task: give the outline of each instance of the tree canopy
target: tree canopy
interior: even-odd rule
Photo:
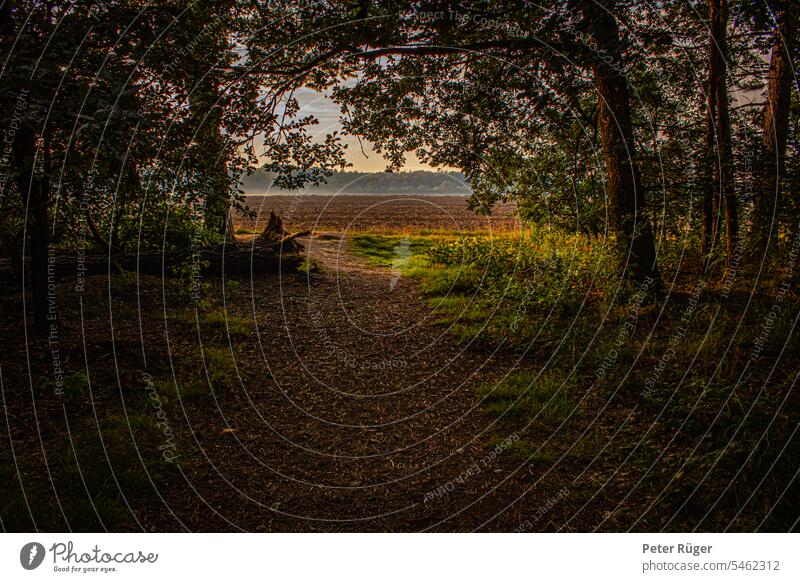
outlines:
[[[743,240],[752,253],[763,253],[795,229],[797,172],[796,23],[800,11],[795,0],[761,2],[565,0],[543,4],[521,1],[326,0],[300,3],[217,0],[202,3],[185,0],[91,2],[87,0],[38,2],[18,0],[2,3],[4,66],[0,82],[5,140],[2,200],[3,244],[20,271],[29,255],[33,289],[42,287],[48,245],[84,245],[106,250],[185,245],[230,235],[229,212],[243,208],[239,188],[242,177],[259,169],[275,173],[277,186],[295,188],[324,180],[332,170],[345,168],[342,143],[334,132],[320,139],[308,131],[317,120],[303,111],[295,93],[301,86],[328,92],[342,108],[345,131],[369,139],[393,169],[401,169],[409,151],[433,167],[458,168],[469,180],[476,209],[503,199],[517,201],[523,218],[610,239],[617,249],[620,273],[637,282],[659,278],[657,246],[664,237],[688,237],[709,268],[717,261],[729,264]],[[39,296],[34,310],[45,309]]]

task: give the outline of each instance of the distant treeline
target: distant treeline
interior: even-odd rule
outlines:
[[[375,194],[458,194],[469,195],[471,191],[462,173],[453,171],[449,172],[420,171],[398,172],[367,172],[345,171],[336,173],[326,178],[325,182],[317,186],[309,185],[305,187],[305,191],[316,192],[333,192]],[[244,177],[242,181],[242,188],[246,194],[262,194],[281,189],[272,186],[274,174],[270,172],[260,172]]]

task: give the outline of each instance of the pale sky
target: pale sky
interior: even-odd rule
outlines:
[[[324,136],[335,131],[341,132],[342,128],[340,121],[340,108],[325,95],[304,87],[294,92],[301,109],[298,116],[313,115],[320,123],[310,129],[312,135]],[[342,142],[347,144],[346,158],[353,166],[348,170],[370,172],[381,172],[385,170],[387,162],[381,155],[373,151],[371,143],[362,139],[360,145],[358,138],[347,135],[342,137]],[[420,162],[413,153],[409,153],[403,170],[433,170],[435,169]]]

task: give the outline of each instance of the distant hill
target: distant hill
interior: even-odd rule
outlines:
[[[304,191],[308,193],[379,194],[451,194],[468,195],[472,192],[465,182],[464,175],[458,172],[415,171],[403,172],[363,172],[347,171],[336,173],[326,179],[326,183],[316,186],[307,187]],[[253,195],[271,193],[285,193],[285,190],[271,188],[273,174],[265,172],[260,172],[243,179],[242,188],[246,194]]]

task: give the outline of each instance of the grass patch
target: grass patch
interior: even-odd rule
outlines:
[[[321,267],[316,261],[306,258],[298,268],[299,272],[307,275],[312,273],[316,273],[321,271]]]
[[[262,234],[257,228],[243,227],[236,227],[234,231],[235,235],[247,235]]]
[[[433,239],[428,238],[393,235],[386,235],[367,233],[359,233],[348,237],[349,251],[354,255],[364,258],[369,265],[379,267],[397,267],[402,269],[408,262],[411,257],[425,252],[433,243]]]
[[[459,294],[451,294],[449,295],[435,295],[427,299],[427,303],[431,308],[434,314],[439,317],[434,322],[438,324],[450,324],[455,322],[476,323],[484,322],[491,317],[491,312],[472,297]]]
[[[404,274],[419,280],[422,292],[430,298],[443,297],[455,293],[463,293],[470,290],[461,277],[461,267],[455,266],[438,264],[432,261],[425,255],[418,255],[410,258],[404,269]]]
[[[156,416],[148,411],[128,414],[127,418],[122,415],[113,415],[101,420],[99,426],[85,427],[74,435],[81,434],[79,442],[67,441],[59,464],[54,467],[54,480],[71,528],[77,531],[97,531],[106,528],[117,528],[131,521],[132,517],[126,503],[154,496],[155,489],[168,472],[174,471],[174,465],[166,461],[160,449],[166,438],[161,428],[156,425]]]
[[[234,338],[249,337],[253,330],[252,320],[232,314],[223,308],[216,308],[209,306],[205,309],[195,311],[190,309],[177,311],[170,314],[169,319],[195,327],[199,326],[205,336],[220,336]]]
[[[42,388],[50,392],[62,394],[67,402],[83,399],[88,396],[89,379],[85,370],[81,370],[68,374],[64,374],[58,378],[51,376],[42,377],[41,384]]]
[[[213,388],[224,387],[230,388],[234,386],[238,380],[238,376],[234,359],[230,349],[209,346],[204,349],[204,357],[206,370],[209,380]]]
[[[204,330],[210,329],[215,331],[222,332],[230,336],[246,337],[250,335],[252,331],[252,323],[249,319],[229,314],[225,309],[216,309],[201,314],[200,320],[200,324]]]
[[[484,385],[478,388],[478,394],[486,411],[495,416],[514,420],[531,419],[550,424],[560,423],[568,417],[575,408],[575,401],[570,392],[569,385],[564,385],[561,380],[553,376],[539,375],[529,372],[517,372],[509,375],[498,383]]]
[[[520,439],[507,445],[506,453],[511,458],[518,462],[525,462],[536,465],[553,465],[561,456],[561,452],[556,448],[549,444],[537,444],[525,439]]]

